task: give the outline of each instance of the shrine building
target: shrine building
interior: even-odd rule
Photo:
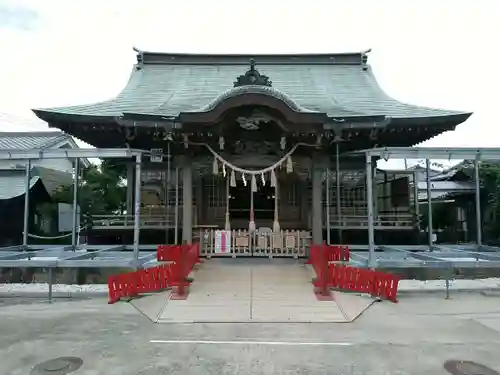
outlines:
[[[141,161],[141,207],[134,207],[134,162],[128,162],[127,185],[127,212],[93,218],[89,238],[96,243],[121,243],[131,241],[133,210],[140,209],[141,243],[152,244],[200,241],[206,254],[211,253],[218,240],[217,233],[228,231],[231,255],[303,255],[309,244],[322,242],[367,245],[367,195],[364,158],[347,156],[350,151],[389,146],[409,147],[451,130],[468,118],[470,113],[425,107],[402,103],[388,96],[378,84],[368,61],[368,51],[351,53],[267,55],[227,55],[161,53],[136,50],[137,59],[125,88],[113,99],[91,104],[34,110],[35,114],[50,125],[98,148],[128,147],[152,151]],[[416,244],[420,230],[418,200],[411,173],[390,174],[377,170],[373,162],[374,227],[377,243]]]

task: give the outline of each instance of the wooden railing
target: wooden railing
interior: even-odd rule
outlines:
[[[121,227],[126,228],[134,226],[135,215],[93,215],[91,221],[92,228],[117,228]],[[173,226],[175,223],[175,215],[173,214],[159,216],[155,215],[140,215],[140,224],[141,228],[162,228],[168,225]]]
[[[417,223],[415,215],[408,213],[380,213],[374,217],[374,224],[375,228],[394,229],[412,229]],[[330,215],[330,228],[343,228],[347,229],[366,228],[368,227],[368,219],[366,215],[352,215],[339,217],[336,215]]]
[[[141,208],[140,217],[140,226],[144,229],[162,229],[168,227],[174,228],[175,224],[175,207],[171,206],[169,210],[156,208]],[[108,215],[93,215],[90,219],[91,226],[95,229],[129,229],[134,227],[135,214],[110,214]],[[197,209],[195,205],[193,205],[193,225],[197,225]],[[182,221],[182,205],[178,209],[178,225],[181,225]]]
[[[311,242],[311,234],[309,231],[295,230],[282,230],[276,233],[269,230],[258,230],[252,233],[245,229],[234,229],[230,231],[229,244],[229,251],[225,251],[221,252],[217,247],[216,235],[217,229],[203,228],[198,231],[194,240],[200,243],[200,253],[204,256],[248,256],[271,257],[300,257],[307,256],[307,251]]]

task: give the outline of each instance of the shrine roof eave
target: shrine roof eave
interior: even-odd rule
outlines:
[[[109,126],[110,130],[117,127],[134,128],[160,128],[166,131],[181,131],[184,129],[193,130],[194,125],[182,124],[178,117],[167,117],[154,114],[128,113],[124,113],[123,116],[96,116],[74,115],[51,113],[41,113],[37,110],[35,113],[42,119],[48,122],[50,126],[64,130],[65,125],[98,125]],[[322,124],[322,129],[326,131],[348,129],[360,129],[383,128],[389,124],[391,119],[384,116],[377,116],[326,117],[326,121]]]
[[[370,125],[374,123],[382,123],[386,124],[391,121],[387,116],[381,115],[339,116],[329,116],[326,114],[317,112],[319,113],[304,113],[304,115],[308,115],[315,114],[323,123],[330,123],[334,125],[339,124],[365,123]],[[202,114],[205,112],[193,112],[189,113],[182,113],[178,116],[173,116],[167,117],[162,115],[146,113],[124,113],[120,118],[120,120],[125,126],[130,125],[131,122],[136,121],[152,122],[162,124],[172,123],[177,125],[180,129],[183,123],[182,119],[184,115],[195,114],[199,113]]]
[[[454,128],[458,125],[466,121],[474,112],[455,112],[455,113],[443,115],[434,116],[418,117],[395,117],[391,118],[391,126],[428,126],[437,125],[448,124],[450,128]]]
[[[182,124],[179,120],[179,116],[165,116],[148,113],[123,113],[119,116],[113,116],[74,114],[50,110],[34,109],[33,111],[37,117],[51,124],[63,123],[82,124],[98,124],[102,125],[111,124],[123,126],[138,126],[153,127],[157,126],[165,128],[170,127],[176,129],[182,129]],[[472,114],[472,112],[458,112],[453,114],[421,117],[392,117],[381,115],[349,116],[338,117],[326,116],[327,121],[332,125],[324,128],[330,128],[339,127],[344,128],[356,123],[368,127],[374,126],[374,124],[384,124],[390,126],[424,126],[441,125],[445,123],[449,125],[450,130],[467,120]]]
[[[33,113],[39,118],[49,123],[70,123],[93,124],[116,124],[116,116],[102,115],[92,115],[82,114],[66,113],[61,111],[41,109],[32,109]]]

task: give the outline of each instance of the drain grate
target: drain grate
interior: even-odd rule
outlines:
[[[82,366],[83,362],[82,358],[72,357],[61,357],[53,359],[37,364],[30,373],[30,375],[64,375],[68,374],[77,370]]]
[[[500,373],[481,364],[470,361],[449,360],[445,362],[444,367],[447,371],[453,375],[500,375]]]

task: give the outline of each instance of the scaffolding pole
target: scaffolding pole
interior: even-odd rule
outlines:
[[[133,191],[134,181],[134,165],[131,163],[127,163],[126,167],[127,169],[127,173],[126,202],[126,206],[125,225],[128,225],[129,216],[133,216],[133,195],[134,189]]]
[[[28,243],[29,211],[30,180],[31,160],[28,159],[26,163],[25,178],[25,198],[24,202],[23,235],[23,246],[26,247]]]
[[[169,244],[170,221],[170,215],[171,211],[169,202],[170,198],[171,175],[171,159],[170,140],[167,144],[167,172],[166,181],[165,202],[166,214],[165,237],[165,244]]]
[[[330,171],[328,167],[326,170],[325,182],[326,186],[325,198],[326,210],[326,226],[327,236],[326,234],[327,241],[327,245],[331,245],[330,224]]]
[[[432,206],[431,185],[430,164],[430,159],[426,159],[426,182],[427,194],[428,216],[428,242],[429,248],[432,252],[433,246],[433,223]]]
[[[482,228],[481,221],[482,223],[481,214],[480,188],[480,180],[479,169],[480,155],[477,155],[474,162],[475,176],[475,194],[476,216],[476,228],[477,244],[482,246]]]
[[[79,178],[79,160],[77,157],[74,161],[74,176],[73,195],[72,218],[72,232],[71,243],[74,251],[76,249],[77,243],[77,238],[78,216],[78,200]]]
[[[174,241],[177,246],[178,242],[178,229],[179,209],[179,167],[176,167],[175,174],[175,207],[174,216],[175,224]]]
[[[372,159],[371,155],[367,154],[366,157],[366,186],[368,223],[368,243],[369,251],[368,266],[372,269],[375,265],[375,249],[374,228],[373,205],[373,189],[372,182],[373,184],[372,173]]]
[[[133,245],[134,259],[137,261],[139,258],[139,252],[140,230],[140,213],[141,179],[141,154],[137,154],[135,162],[135,180],[134,203],[134,222]]]
[[[414,200],[415,210],[416,222],[418,230],[419,235],[420,237],[420,211],[418,195],[419,190],[418,187],[418,177],[417,179],[418,172],[415,171],[413,174],[413,188]]]
[[[336,198],[337,214],[338,236],[338,240],[339,244],[343,244],[342,233],[342,224],[341,203],[341,199],[340,195],[341,191],[340,169],[339,150],[339,141],[336,144]]]

